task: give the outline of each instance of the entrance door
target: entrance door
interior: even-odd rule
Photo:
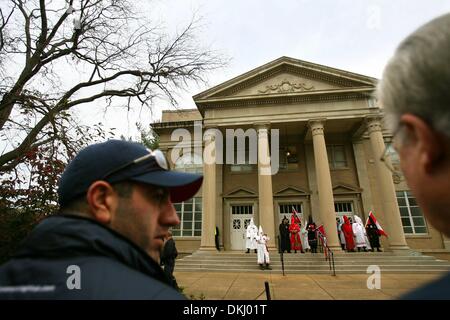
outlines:
[[[231,250],[244,250],[245,248],[246,230],[248,226],[253,215],[253,204],[247,204],[239,205],[231,205],[231,219],[230,223],[231,237],[230,236],[231,244]]]

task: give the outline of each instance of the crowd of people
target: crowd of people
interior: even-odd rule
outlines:
[[[337,217],[336,220],[337,230],[342,249],[349,252],[362,251],[366,252],[370,250],[372,253],[375,249],[379,252],[381,252],[380,235],[385,234],[383,230],[376,223],[370,213],[365,226],[360,217],[355,215],[353,220],[345,215],[341,217]]]
[[[267,246],[267,242],[271,239],[263,231],[261,226],[257,227],[254,223],[253,217],[246,229],[246,246],[247,250],[246,253],[250,253],[251,250],[254,250],[255,253],[257,253],[257,261],[259,265],[262,270],[266,269],[271,270],[269,252]]]
[[[315,253],[317,252],[317,246],[318,240],[317,227],[310,217],[307,223],[302,223],[296,212],[293,212],[290,224],[288,219],[284,217],[279,227],[279,236],[280,252],[285,253],[283,252],[291,253],[291,251],[304,253],[308,251]]]
[[[297,212],[293,210],[290,223],[288,218],[285,215],[279,226],[279,253],[297,253],[297,251],[304,253],[308,252],[317,253],[317,249],[319,242],[326,243],[326,235],[323,226],[317,226],[310,215],[307,222],[302,223]],[[350,252],[355,252],[356,247],[359,253],[362,249],[364,252],[376,250],[381,253],[380,238],[381,235],[387,235],[375,219],[371,211],[365,225],[364,226],[361,218],[355,215],[353,219],[346,216],[336,218],[337,233],[343,250]],[[266,269],[271,270],[269,252],[267,247],[267,243],[270,239],[267,234],[263,232],[262,226],[257,227],[252,217],[246,229],[246,253],[250,253],[254,250],[257,255],[257,262],[262,270]]]
[[[336,218],[336,224],[338,236],[342,249],[349,252],[362,251],[377,251],[381,253],[380,236],[386,234],[379,224],[378,225],[372,213],[371,212],[365,225],[359,216],[350,217],[344,216]],[[307,223],[302,223],[296,212],[292,212],[290,224],[289,219],[285,216],[279,226],[279,251],[283,253],[299,252],[302,253],[308,252],[317,253],[317,249],[320,239],[319,234],[325,235],[323,229],[317,226],[310,215]],[[247,254],[251,248],[248,245]],[[249,234],[247,230],[247,237],[249,240]]]

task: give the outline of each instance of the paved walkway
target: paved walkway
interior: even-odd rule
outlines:
[[[259,273],[180,272],[174,273],[179,285],[184,288],[184,293],[188,296],[193,295],[197,300],[202,294],[206,300],[266,300],[264,281],[269,281],[272,300],[360,300],[370,299],[374,300],[379,299],[383,300],[394,299],[406,292],[440,276],[440,273],[426,274],[381,274],[381,288],[372,290],[367,288],[367,280],[370,274],[344,275],[338,275],[334,277],[330,275],[317,275],[289,274],[284,276],[280,274],[268,271]]]

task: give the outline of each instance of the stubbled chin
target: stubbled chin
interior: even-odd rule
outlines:
[[[152,252],[148,252],[149,256],[156,262],[159,264],[160,264],[160,253],[158,252],[154,252],[154,251]]]

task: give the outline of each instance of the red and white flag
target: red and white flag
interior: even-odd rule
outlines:
[[[292,208],[292,212],[291,221],[293,217],[293,221],[298,223],[301,224],[301,221],[297,211],[293,205]]]
[[[387,233],[386,233],[376,219],[371,210],[369,213],[369,217],[368,217],[365,225],[367,228],[367,226],[369,222],[369,218],[374,222],[376,226],[380,235],[384,235],[384,236],[388,237]]]
[[[316,228],[316,231],[322,235],[321,238],[319,235],[319,240],[322,246],[327,246],[327,243],[326,236],[323,224]],[[327,252],[325,250],[325,256],[327,256]]]
[[[324,227],[325,226],[321,225],[315,229],[320,232],[324,237],[326,236],[325,232]]]

